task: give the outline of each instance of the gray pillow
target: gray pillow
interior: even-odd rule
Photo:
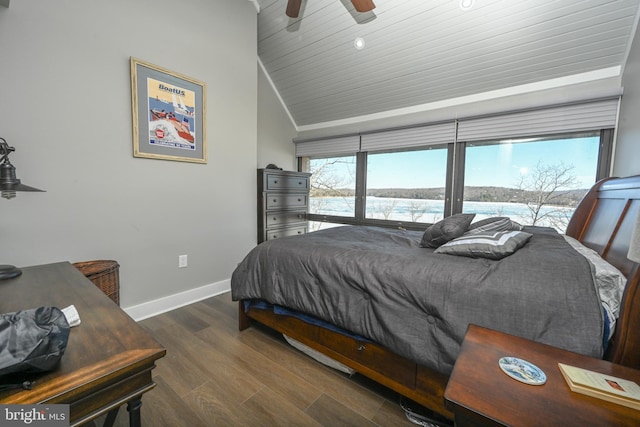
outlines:
[[[467,234],[478,233],[502,231],[508,231],[515,230],[520,231],[523,227],[518,223],[514,221],[507,217],[491,217],[472,223],[469,227]]]
[[[526,243],[531,238],[532,234],[521,231],[502,231],[500,232],[495,232],[468,234],[452,240],[436,249],[434,253],[457,255],[476,258],[485,258],[498,260],[514,253]]]
[[[422,247],[436,248],[445,243],[455,238],[463,235],[468,229],[471,222],[475,216],[475,214],[455,214],[433,224],[427,228],[421,240],[420,245]]]

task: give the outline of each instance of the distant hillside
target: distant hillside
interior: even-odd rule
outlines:
[[[508,202],[519,203],[529,200],[535,200],[535,192],[503,187],[465,187],[465,200],[469,201],[492,202]],[[391,188],[387,189],[370,189],[366,192],[368,196],[392,198],[417,199],[444,200],[445,192],[444,188],[424,188],[406,189]],[[558,192],[561,196],[554,200],[554,205],[567,206],[576,206],[588,190],[585,189]],[[351,197],[355,195],[355,191],[347,189],[327,190],[322,190],[312,189],[311,192],[312,197]]]

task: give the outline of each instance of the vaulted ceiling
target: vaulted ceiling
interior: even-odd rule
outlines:
[[[560,79],[570,83],[619,76],[635,33],[640,0],[476,0],[472,9],[462,11],[459,0],[374,0],[376,7],[372,12],[357,13],[350,0],[303,0],[299,18],[285,16],[287,0],[258,0],[258,48],[259,60],[297,127],[306,127],[352,118],[361,117],[515,87]],[[355,47],[356,38],[365,42],[362,50]]]

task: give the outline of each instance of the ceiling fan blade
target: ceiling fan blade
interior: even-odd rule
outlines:
[[[303,0],[288,0],[288,2],[286,10],[286,15],[289,17],[293,18],[297,18],[298,17],[302,1]]]
[[[373,1],[371,0],[351,0],[357,12],[368,12],[372,10],[376,7]]]

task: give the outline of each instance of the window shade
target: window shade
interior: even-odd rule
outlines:
[[[476,141],[547,135],[615,128],[619,101],[619,97],[609,99],[524,111],[516,113],[499,114],[476,118],[458,119],[456,139],[456,121],[412,127],[384,130],[358,135],[339,136],[324,139],[294,140],[296,147],[295,152],[297,157],[313,157],[350,155],[362,151],[371,152],[422,147],[432,145],[450,143],[456,141]]]
[[[296,157],[332,156],[356,154],[360,149],[360,135],[352,135],[350,136],[346,136],[317,140],[295,141],[295,151]]]
[[[550,108],[472,119],[459,119],[457,141],[476,141],[528,136],[543,135],[614,128],[616,123],[619,98],[580,104],[575,104]]]
[[[454,142],[455,138],[455,122],[445,123],[425,126],[399,129],[366,134],[362,134],[361,147],[361,151],[365,151],[369,152],[387,150],[417,147]]]

